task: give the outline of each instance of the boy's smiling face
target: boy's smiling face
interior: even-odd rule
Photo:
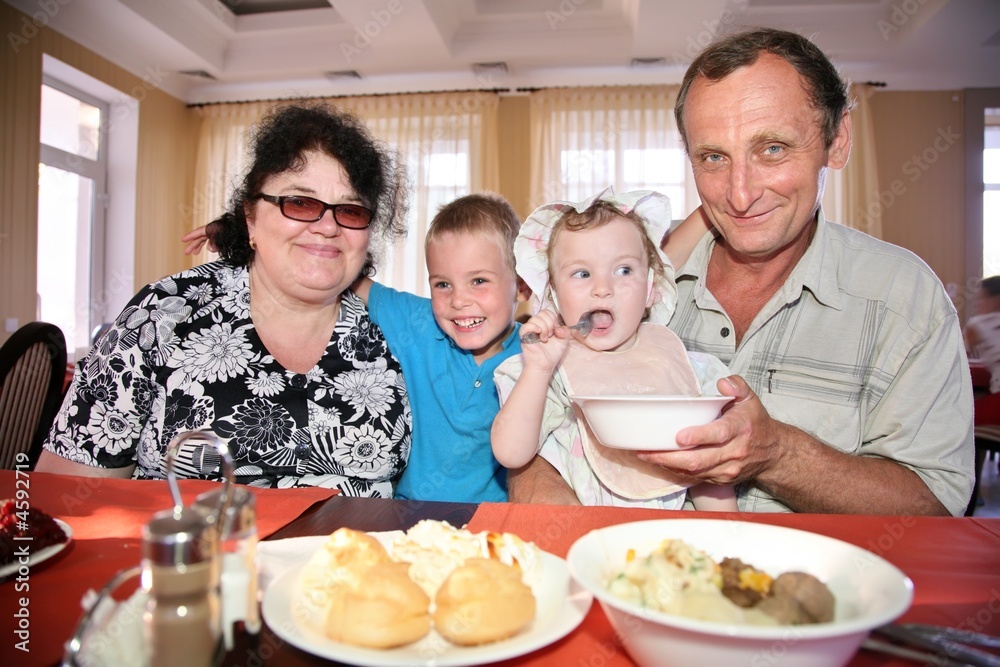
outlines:
[[[516,275],[503,259],[499,248],[486,235],[461,232],[457,233],[447,232],[427,244],[426,254],[433,313],[439,327],[461,348],[472,352],[477,364],[501,351],[503,342],[512,330],[516,304],[521,298]]]

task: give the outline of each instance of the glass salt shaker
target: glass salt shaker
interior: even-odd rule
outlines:
[[[143,618],[149,658],[148,667],[209,667],[217,662],[221,651],[220,546],[221,519],[229,510],[234,464],[226,444],[210,431],[184,432],[175,437],[168,446],[165,464],[167,480],[174,502],[174,508],[156,513],[142,531],[141,581],[143,590],[150,596]],[[207,440],[219,455],[223,473],[223,484],[215,511],[210,514],[198,508],[184,506],[174,468],[177,453],[184,442],[192,438]]]
[[[214,664],[220,647],[219,561],[217,531],[206,521],[203,512],[190,508],[183,508],[179,511],[169,510],[157,513],[144,528],[142,539],[141,579],[143,589],[149,597],[143,619],[149,658],[149,667],[209,667]]]
[[[258,584],[256,562],[257,538],[255,495],[243,487],[233,486],[231,499],[222,521],[221,532],[221,615],[224,641],[227,652],[233,648],[233,625],[242,621],[245,631],[257,635],[261,627],[258,599]],[[209,516],[220,504],[220,499],[223,489],[203,493],[196,498],[193,506]]]

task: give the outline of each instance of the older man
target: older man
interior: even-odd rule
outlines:
[[[716,230],[702,239],[678,274],[679,303],[670,325],[690,349],[712,353],[727,363],[735,375],[720,382],[720,392],[737,397],[722,417],[709,425],[682,430],[677,442],[693,448],[642,456],[692,480],[736,485],[741,510],[905,514],[962,514],[971,492],[974,458],[971,384],[957,314],[938,279],[915,254],[825,220],[820,205],[827,169],[844,167],[852,144],[847,86],[824,54],[810,41],[794,33],[763,29],[736,34],[709,47],[692,64],[683,81],[675,111],[707,218]],[[513,501],[573,502],[576,498],[546,462],[537,459],[509,479]]]

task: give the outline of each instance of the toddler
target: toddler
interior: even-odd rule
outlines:
[[[685,484],[661,467],[638,459],[635,452],[604,447],[572,409],[569,394],[634,394],[638,386],[646,394],[716,394],[716,380],[729,375],[728,369],[712,355],[686,352],[679,338],[665,326],[677,302],[672,265],[658,248],[672,221],[668,197],[654,191],[638,191],[615,195],[610,188],[581,203],[557,202],[540,207],[524,222],[514,246],[518,272],[538,299],[539,311],[522,327],[522,333],[537,332],[541,342],[522,346],[521,354],[502,363],[495,374],[502,405],[491,430],[494,456],[507,468],[521,468],[538,452],[558,469],[583,504],[682,508],[686,496]],[[687,490],[696,509],[738,511],[731,487],[701,484]],[[585,313],[592,313],[592,331],[585,337],[572,333],[561,323],[576,323]]]

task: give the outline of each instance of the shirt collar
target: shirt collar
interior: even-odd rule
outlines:
[[[809,290],[820,303],[839,310],[843,308],[843,302],[837,279],[837,262],[830,244],[828,227],[830,223],[826,221],[821,207],[817,214],[817,224],[815,233],[809,246],[783,287],[782,292],[786,300],[790,302],[798,297],[803,289]],[[715,234],[709,233],[703,236],[692,252],[688,260],[677,272],[677,278],[692,278],[703,280],[707,273],[708,261],[716,241]]]

